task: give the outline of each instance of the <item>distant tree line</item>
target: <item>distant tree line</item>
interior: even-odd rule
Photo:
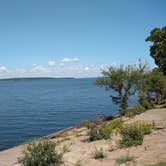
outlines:
[[[113,102],[119,105],[120,109],[120,113],[128,108],[128,100],[130,96],[135,95],[136,91],[138,94],[138,99],[139,105],[143,106],[148,108],[156,104],[161,104],[166,103],[166,27],[160,28],[162,29],[157,28],[153,29],[150,34],[145,40],[153,43],[150,47],[150,54],[156,63],[157,67],[151,70],[149,69],[147,64],[143,64],[140,60],[138,65],[132,65],[124,66],[122,65],[118,67],[111,67],[107,70],[103,70],[102,73],[103,76],[97,79],[95,83],[98,86],[104,87],[112,92],[110,96]]]

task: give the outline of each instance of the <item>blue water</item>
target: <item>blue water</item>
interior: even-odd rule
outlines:
[[[46,135],[59,130],[79,123],[80,120],[85,119],[91,119],[95,117],[112,114],[114,115],[117,114],[117,106],[112,103],[108,91],[105,91],[105,89],[94,86],[95,79],[70,79],[50,80],[44,79],[46,80],[32,80],[10,81],[1,81],[0,84],[0,150],[6,149],[28,140]]]

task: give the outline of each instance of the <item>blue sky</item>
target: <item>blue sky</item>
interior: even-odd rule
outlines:
[[[61,77],[65,76],[84,77],[98,76],[100,73],[100,69],[111,65],[135,63],[139,58],[146,59],[151,66],[153,66],[153,61],[149,55],[149,43],[145,43],[145,38],[154,27],[161,27],[166,25],[166,0],[79,0],[0,0],[0,77],[45,76]]]

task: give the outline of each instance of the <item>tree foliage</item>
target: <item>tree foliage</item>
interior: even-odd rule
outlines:
[[[153,100],[155,104],[161,104],[161,103],[166,97],[166,76],[163,74],[164,73],[156,69],[153,70],[153,71],[149,73],[146,83],[147,87],[148,95],[151,101],[152,100]]]
[[[153,43],[150,47],[150,54],[154,59],[156,64],[164,73],[166,76],[166,26],[160,29],[158,28],[153,29],[150,34],[146,39],[146,41],[149,41]]]
[[[110,67],[107,71],[105,70],[102,72],[103,76],[103,77],[97,79],[95,83],[98,86],[103,86],[107,89],[105,90],[111,90],[112,92],[110,96],[111,96],[113,102],[120,105],[120,109],[126,109],[128,105],[127,101],[128,101],[129,96],[134,95],[135,93],[136,88],[134,87],[136,84],[137,78],[137,71],[135,67],[130,65],[126,67],[121,66],[117,68],[115,67]]]

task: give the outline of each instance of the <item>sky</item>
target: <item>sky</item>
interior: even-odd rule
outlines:
[[[101,70],[106,69],[110,66],[116,66],[122,64],[126,65],[136,63],[140,57],[144,61],[148,62],[151,67],[155,64],[149,54],[149,47],[150,43],[145,42],[145,39],[153,28],[158,27],[160,28],[166,25],[166,0],[0,0],[0,78],[19,77],[93,77],[100,76]]]

